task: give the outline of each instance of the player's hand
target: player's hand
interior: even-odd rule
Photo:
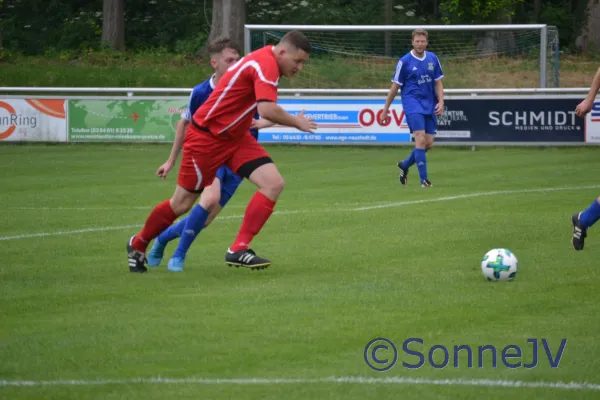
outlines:
[[[435,115],[438,116],[442,115],[444,111],[444,103],[442,102],[438,102],[435,108]]]
[[[251,124],[250,129],[259,130],[267,128],[273,126],[274,124],[270,121],[266,119],[262,118],[258,119],[253,119],[253,120]]]
[[[173,167],[173,163],[172,162],[168,160],[158,168],[156,172],[156,176],[165,179],[172,168]]]
[[[306,110],[302,110],[302,111],[294,117],[297,119],[297,126],[296,124],[297,129],[304,132],[313,133],[317,129],[317,125],[313,118],[306,118],[304,115]]]
[[[379,121],[380,124],[383,125],[387,124],[390,119],[389,112],[390,111],[386,108],[384,108],[381,112],[380,114]]]
[[[260,130],[261,128],[259,121],[261,120],[253,119],[250,126],[250,129],[255,130]]]
[[[576,115],[580,117],[584,116],[591,111],[592,107],[592,102],[586,99],[579,103],[576,107]]]

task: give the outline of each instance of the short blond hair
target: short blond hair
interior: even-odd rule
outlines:
[[[414,41],[415,36],[425,36],[425,37],[428,41],[428,32],[424,29],[422,29],[418,28],[420,29],[415,29],[412,33],[412,38]]]

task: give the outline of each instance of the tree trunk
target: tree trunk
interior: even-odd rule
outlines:
[[[541,0],[534,0],[534,21],[535,23],[539,23],[541,8]]]
[[[392,25],[393,1],[394,0],[385,0],[384,11],[385,25]],[[384,42],[385,43],[384,48],[384,54],[387,58],[391,56],[391,45],[392,39],[390,31],[386,30],[384,34],[385,37]]]
[[[243,50],[244,40],[244,27],[246,20],[246,5],[245,0],[213,0],[212,20],[210,33],[207,42],[207,44],[219,36],[227,36]],[[201,55],[207,55],[206,46],[201,51]]]
[[[1,1],[0,14],[0,53],[3,49],[3,34],[2,36],[3,30],[4,20],[6,13],[6,1]],[[0,56],[0,60],[2,58],[1,54]]]
[[[600,26],[597,22],[600,18],[600,3],[596,0],[589,0],[586,12],[587,17],[582,27],[580,36],[576,39],[576,45],[586,54],[589,50],[600,50]]]
[[[477,47],[479,56],[496,56],[500,54],[512,51],[516,49],[516,42],[514,36],[514,31],[496,30],[498,31],[487,31],[484,36],[479,39]],[[498,24],[508,25],[512,24],[512,17],[506,8],[498,10],[497,15]]]
[[[108,44],[112,48],[116,50],[124,50],[124,0],[103,0],[103,23],[101,41]]]

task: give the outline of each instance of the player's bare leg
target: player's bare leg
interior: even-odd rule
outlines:
[[[210,210],[210,213],[204,226],[208,226],[214,219],[218,214],[222,208],[219,204],[221,193],[221,183],[219,178],[215,178],[215,179],[211,185],[205,189],[200,197],[198,204],[207,210]]]
[[[274,163],[269,163],[260,166],[251,173],[249,179],[259,188],[248,204],[240,230],[233,244],[228,251],[226,257],[226,263],[231,266],[242,267],[246,267],[252,269],[262,269],[270,266],[271,262],[264,258],[257,256],[255,252],[249,248],[250,242],[260,231],[272,213],[277,200],[285,185],[283,178],[276,167]]]
[[[174,194],[170,200],[170,204],[173,212],[179,216],[182,215],[191,209],[198,199],[200,195],[199,193],[190,192],[183,188],[177,185]]]
[[[205,227],[209,226],[219,214],[222,211],[223,207],[219,204],[218,200],[214,206],[213,206],[205,224]]]
[[[257,186],[259,192],[275,203],[285,187],[285,181],[274,163],[269,163],[259,167],[249,176],[249,180]]]
[[[426,139],[426,146],[425,148],[426,152],[432,148],[434,143],[435,135],[431,134],[427,134],[425,135]]]
[[[142,273],[147,271],[145,254],[148,244],[164,230],[171,225],[176,218],[189,210],[198,199],[199,194],[190,192],[177,185],[177,187],[171,199],[163,201],[157,206],[153,210],[148,217],[143,228],[140,233],[131,237],[126,245],[128,256],[128,260],[130,271]]]

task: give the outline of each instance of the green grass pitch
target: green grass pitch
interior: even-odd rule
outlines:
[[[364,399],[368,398],[463,399],[576,399],[600,397],[599,287],[600,231],[591,227],[584,252],[575,252],[570,245],[570,214],[586,208],[600,193],[600,148],[481,148],[476,150],[436,147],[427,154],[432,189],[419,188],[417,170],[413,166],[406,188],[398,183],[395,162],[409,154],[409,148],[268,146],[287,184],[273,216],[251,246],[274,263],[269,269],[258,272],[226,267],[223,255],[235,236],[254,187],[246,181],[214,224],[199,234],[188,255],[184,273],[168,273],[165,265],[176,244],[169,245],[163,265],[143,275],[128,272],[125,241],[138,230],[153,206],[173,194],[177,169],[163,182],[153,174],[168,155],[169,145],[130,145],[2,145],[0,153],[0,399]],[[495,247],[509,248],[519,258],[519,271],[514,282],[485,282],[479,267],[484,253]],[[522,363],[532,363],[531,339],[546,339],[554,355],[562,339],[568,339],[557,369],[551,367],[541,344],[536,368],[508,368],[501,362],[501,350],[510,344],[522,347]],[[392,341],[400,351],[397,363],[385,373],[368,368],[363,353],[368,342],[382,336]],[[482,367],[468,367],[465,352],[454,361],[452,347],[494,345],[498,350],[496,369],[485,352]],[[434,344],[450,349],[450,363],[444,368],[435,368],[426,357]],[[407,338],[421,338],[425,344],[410,347],[425,354],[425,366],[409,369],[403,363],[416,364],[418,357],[403,352],[402,345]],[[443,351],[434,351],[433,362],[442,363]],[[380,349],[379,359],[391,354]]]

